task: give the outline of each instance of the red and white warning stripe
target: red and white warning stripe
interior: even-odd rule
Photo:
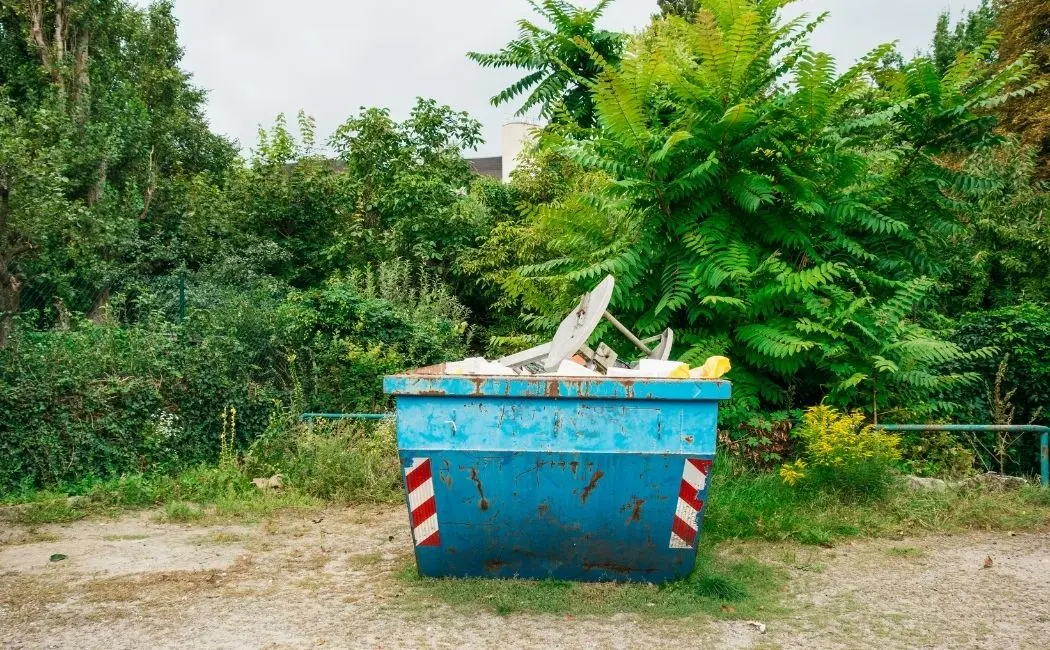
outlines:
[[[711,460],[687,459],[684,464],[683,472],[674,520],[672,526],[669,547],[675,549],[692,549],[697,538],[699,526],[698,521],[698,516],[704,505],[698,494],[706,488],[706,480],[712,464]]]
[[[429,458],[414,458],[411,465],[405,469],[406,483],[413,535],[416,546],[440,546],[440,538],[432,473],[431,462]]]

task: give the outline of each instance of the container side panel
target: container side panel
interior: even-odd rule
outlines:
[[[625,580],[659,582],[687,576],[694,566],[713,454],[538,452],[412,448],[401,450],[401,461],[407,470],[429,463],[433,470],[434,515],[428,510],[424,515],[440,521],[440,537],[436,544],[425,545],[417,538],[416,554],[421,575],[435,577],[460,576],[598,581]]]

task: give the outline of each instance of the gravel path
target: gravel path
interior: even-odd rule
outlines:
[[[849,542],[831,549],[750,542],[733,549],[785,568],[791,577],[783,593],[787,613],[767,621],[765,634],[745,622],[714,621],[701,617],[668,621],[623,614],[605,618],[522,615],[499,616],[421,604],[405,593],[395,574],[411,562],[411,545],[401,508],[335,510],[291,516],[252,526],[191,526],[155,523],[150,512],[121,519],[28,528],[0,525],[0,648],[359,648],[549,648],[736,648],[975,647],[1050,648],[1050,533],[990,533]],[[48,561],[55,552],[68,556],[61,562]]]

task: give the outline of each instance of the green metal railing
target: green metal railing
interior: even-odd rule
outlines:
[[[925,424],[923,425],[878,425],[878,427],[887,431],[896,432],[919,431],[919,432],[932,431],[990,432],[1033,433],[1040,433],[1040,454],[1041,482],[1044,487],[1050,487],[1050,427],[1037,425],[973,425],[951,424]]]

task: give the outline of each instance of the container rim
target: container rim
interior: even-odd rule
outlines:
[[[530,376],[496,375],[444,375],[442,365],[384,377],[384,392],[396,396],[445,397],[461,396],[474,397],[549,398],[635,400],[728,400],[732,393],[732,383],[723,379],[680,379],[658,378]]]

